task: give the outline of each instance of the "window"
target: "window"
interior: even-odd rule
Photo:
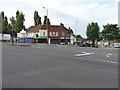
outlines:
[[[62,36],[66,35],[64,34],[66,33],[62,32]]]
[[[48,33],[51,35],[49,36],[52,36],[52,32]]]
[[[25,33],[21,33],[22,37],[25,37]]]
[[[43,36],[45,36],[45,32],[43,32]]]
[[[55,33],[56,32],[53,32],[53,36]]]
[[[58,36],[58,32],[56,32],[56,36]]]
[[[55,32],[53,32],[53,36],[55,36]]]

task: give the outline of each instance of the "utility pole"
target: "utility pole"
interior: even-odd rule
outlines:
[[[76,37],[77,25],[78,22],[75,22],[75,46],[77,41]]]
[[[46,9],[47,21],[47,28],[46,26],[47,34],[47,46],[49,43],[49,36],[48,29],[49,31],[48,26],[48,8],[47,10],[44,6],[43,9]]]

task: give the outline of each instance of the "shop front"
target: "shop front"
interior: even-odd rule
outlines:
[[[33,43],[47,43],[47,36],[42,36],[38,37],[34,37],[33,39]]]

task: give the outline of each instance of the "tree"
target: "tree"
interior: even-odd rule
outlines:
[[[25,19],[23,13],[18,11],[17,9],[16,16],[15,29],[16,33],[20,32],[21,30],[25,28],[24,23]]]
[[[91,24],[89,23],[87,27],[87,29],[86,36],[87,34],[87,39],[92,41],[92,46],[96,45],[95,44],[95,40],[98,40],[99,38],[99,27],[97,23],[92,22]]]
[[[43,25],[51,25],[49,18],[46,17],[48,16],[44,16],[44,20]]]
[[[50,20],[48,17],[48,25],[51,25]]]
[[[1,15],[1,24],[2,24],[1,28],[2,28],[1,32],[3,33],[4,29],[4,12],[2,10]]]
[[[1,13],[1,25],[0,29],[1,27],[0,33],[7,34],[9,33],[8,28],[8,20],[6,16],[5,17],[3,10]]]
[[[0,12],[0,33],[2,33],[2,16]]]
[[[82,40],[82,36],[80,35],[76,35],[76,37],[77,41]]]
[[[11,34],[12,29],[12,25],[10,23],[7,25],[8,31],[8,33]]]
[[[40,25],[42,24],[41,19],[42,18],[38,15],[38,11],[35,11],[34,14],[34,22],[35,26]]]
[[[117,24],[106,24],[108,25],[103,25],[103,29],[104,28],[101,33],[101,34],[103,38],[104,39],[111,42],[112,41],[117,40],[115,41],[119,41],[120,39],[120,35],[119,31],[120,33],[118,26],[117,28]]]
[[[12,16],[10,19],[12,28],[15,28],[15,25],[16,21],[14,17]]]
[[[4,28],[3,33],[8,34],[9,33],[8,30],[8,20],[6,16],[4,18]]]

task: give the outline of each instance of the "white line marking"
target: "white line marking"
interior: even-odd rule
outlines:
[[[113,54],[107,54],[106,57],[109,57]]]
[[[96,59],[98,60],[93,60],[91,61],[96,61],[101,62],[99,61],[104,62],[117,64],[119,63],[116,61],[106,60],[93,57],[89,56],[87,56],[85,57],[92,58]]]
[[[77,54],[73,55],[77,57],[78,56],[85,56],[90,55],[95,53],[93,53],[81,52],[84,54]]]

